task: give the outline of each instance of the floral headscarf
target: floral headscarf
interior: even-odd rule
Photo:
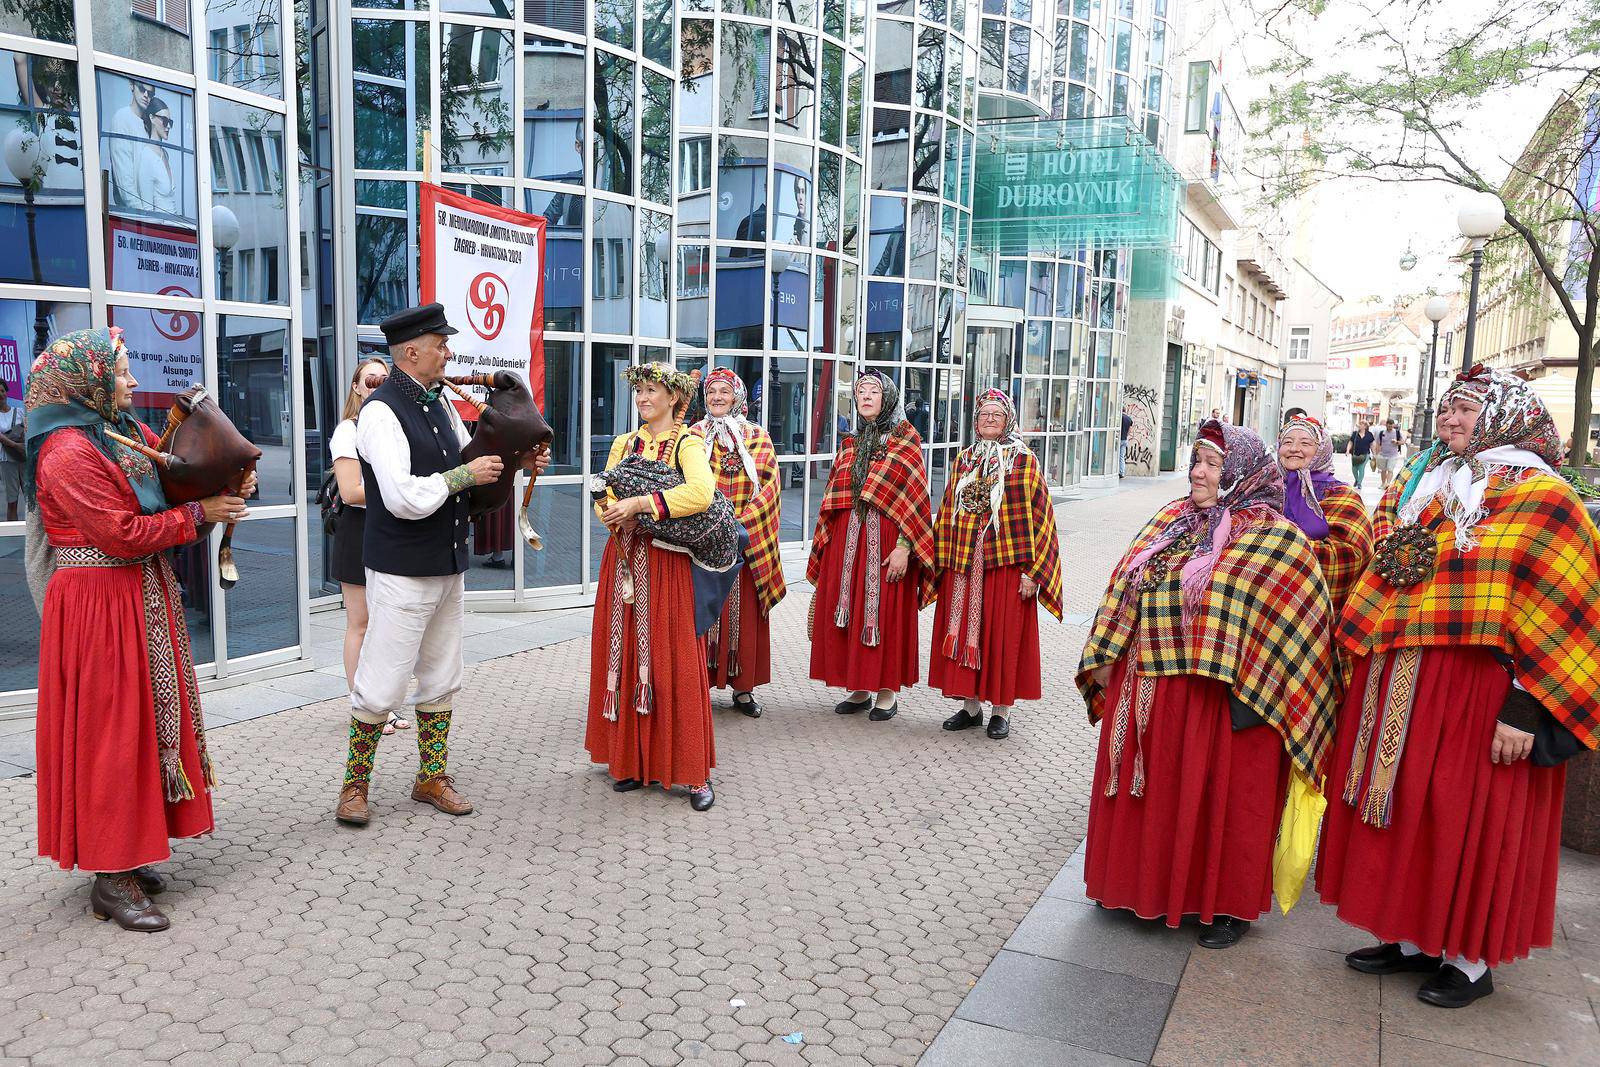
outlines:
[[[653,382],[663,385],[677,396],[674,407],[675,414],[681,418],[686,411],[689,400],[695,392],[695,381],[689,373],[677,370],[662,362],[656,361],[630,366],[625,373],[625,381],[634,386],[648,382]]]
[[[707,387],[715,381],[731,386],[734,393],[734,402],[727,415],[714,417],[706,404],[706,418],[697,423],[695,428],[701,432],[709,442],[721,443],[725,452],[737,454],[752,485],[759,485],[756,463],[745,442],[745,428],[748,424],[748,403],[746,387],[737,374],[726,368],[716,368],[701,383],[702,396]]]
[[[1547,408],[1526,380],[1479,364],[1459,375],[1440,400],[1441,411],[1458,399],[1467,399],[1484,406],[1464,451],[1436,447],[1412,493],[1399,507],[1401,521],[1415,523],[1429,502],[1436,497],[1454,524],[1457,549],[1464,552],[1474,547],[1474,528],[1487,516],[1483,503],[1491,475],[1510,472],[1539,471],[1552,475],[1560,455],[1561,439]]]
[[[978,479],[987,479],[989,486],[991,522],[998,525],[1000,509],[1004,499],[1006,479],[1015,460],[1027,446],[1017,434],[1018,421],[1015,408],[1009,396],[1001,390],[991,388],[979,396],[974,407],[974,444],[964,451],[964,459],[971,465],[959,478],[956,488],[956,499],[960,500],[968,485]],[[999,406],[1004,414],[1004,426],[1000,438],[990,440],[977,436],[977,414],[986,406]]]
[[[1201,424],[1191,460],[1191,469],[1201,448],[1209,448],[1222,453],[1223,461],[1217,501],[1211,508],[1200,509],[1187,499],[1153,543],[1128,562],[1128,589],[1136,588],[1138,574],[1154,555],[1187,535],[1195,545],[1180,573],[1185,617],[1190,618],[1208,589],[1216,560],[1235,538],[1238,518],[1265,513],[1283,513],[1285,490],[1282,472],[1260,437],[1251,430],[1209,418]]]
[[[854,433],[854,453],[851,471],[851,494],[859,500],[860,492],[865,483],[874,453],[894,434],[905,420],[905,411],[899,387],[888,375],[876,369],[865,371],[857,377],[854,387],[857,392],[865,381],[876,381],[882,389],[882,403],[879,414],[870,421],[863,419],[857,405]]]
[[[1316,444],[1316,451],[1306,467],[1295,471],[1283,469],[1286,495],[1284,512],[1311,540],[1320,540],[1328,535],[1329,529],[1321,504],[1322,497],[1332,486],[1341,484],[1333,473],[1332,440],[1321,421],[1307,415],[1295,415],[1283,426],[1277,439],[1280,447],[1287,435],[1297,431],[1310,435]]]
[[[58,430],[75,427],[84,431],[94,445],[126,475],[144,514],[153,514],[169,508],[153,463],[141,453],[113,440],[106,431],[114,431],[135,440],[143,440],[141,429],[131,415],[118,409],[115,398],[115,364],[125,350],[119,328],[74,331],[58,338],[40,354],[31,366],[25,397],[26,418],[26,457],[23,476],[25,494],[30,503],[37,503],[37,460],[45,439]]]

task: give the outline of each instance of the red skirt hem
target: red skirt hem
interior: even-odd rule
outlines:
[[[916,685],[920,679],[920,646],[918,620],[921,568],[914,556],[904,576],[897,582],[880,581],[879,620],[880,644],[868,647],[859,639],[865,614],[866,580],[866,550],[864,533],[858,546],[851,582],[851,606],[849,627],[843,629],[834,624],[834,612],[840,593],[846,540],[843,530],[837,529],[825,547],[821,571],[814,596],[809,677],[826,685],[856,691],[898,690]],[[885,561],[898,536],[898,526],[886,517],[882,518],[881,538]]]
[[[949,610],[957,575],[948,571],[941,576],[933,630],[933,642],[929,666],[929,685],[955,699],[978,699],[999,706],[1013,706],[1020,700],[1041,699],[1041,671],[1037,598],[1023,598],[1018,591],[1024,569],[1018,564],[990,568],[984,572],[979,644],[980,665],[976,669],[960,664],[967,628],[965,618],[955,620],[956,659],[943,655],[945,636],[952,630]]]
[[[732,597],[724,608],[719,625],[720,634],[714,664],[708,662],[710,686],[715,689],[732,688],[738,692],[747,692],[771,681],[770,622],[764,614],[750,567],[741,567],[739,582],[741,600],[738,656],[740,669],[738,675],[730,678],[733,654],[726,636],[731,630]]]

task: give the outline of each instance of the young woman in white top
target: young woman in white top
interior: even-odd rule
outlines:
[[[353,680],[368,625],[364,563],[362,554],[365,520],[365,495],[361,469],[356,447],[356,419],[366,398],[388,378],[388,364],[381,359],[369,359],[356,367],[341,415],[341,420],[330,438],[330,450],[340,498],[346,506],[340,515],[333,538],[332,575],[340,582],[347,618],[343,654],[347,683]],[[398,729],[408,729],[411,723],[391,713],[383,731],[387,735]]]

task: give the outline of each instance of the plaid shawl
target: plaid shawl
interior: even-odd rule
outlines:
[[[1478,520],[1474,547],[1459,550],[1454,526],[1435,498],[1419,516],[1424,525],[1435,523],[1437,569],[1429,581],[1398,590],[1371,569],[1358,580],[1340,619],[1337,638],[1355,656],[1408,647],[1479,645],[1499,650],[1513,660],[1516,679],[1590,749],[1600,744],[1600,536],[1572,489],[1560,478],[1544,474],[1511,472],[1492,476],[1483,501],[1484,517]],[[1386,490],[1374,522],[1374,536],[1380,540],[1394,528],[1402,478]]]
[[[1137,674],[1148,677],[1197,675],[1228,684],[1234,696],[1281,734],[1292,761],[1311,781],[1318,780],[1332,739],[1336,679],[1328,595],[1313,552],[1300,530],[1277,513],[1258,509],[1235,517],[1235,536],[1219,554],[1197,612],[1185,624],[1180,566],[1173,565],[1149,591],[1129,590],[1131,560],[1156,543],[1189,502],[1185,499],[1169,504],[1141,531],[1114,572],[1078,668],[1077,683],[1089,707],[1091,722],[1104,713],[1105,692],[1091,674],[1133,650]],[[1137,610],[1124,610],[1131,600]]]
[[[1366,570],[1373,557],[1373,539],[1371,523],[1364,504],[1356,490],[1342,484],[1331,487],[1319,502],[1329,526],[1329,535],[1311,543],[1331,598],[1336,620],[1343,608],[1355,583]]]
[[[983,543],[985,569],[1020,563],[1037,584],[1039,601],[1058,619],[1062,618],[1062,586],[1059,543],[1053,507],[1034,452],[1025,448],[1017,457],[1008,474],[998,524],[989,526],[990,511],[973,512],[961,506],[957,490],[963,475],[971,469],[970,448],[962,451],[957,460],[955,476],[948,480],[935,524],[936,565],[939,572],[969,568],[975,543],[986,528],[990,531]]]
[[[910,542],[912,555],[922,566],[922,606],[933,599],[936,555],[931,519],[931,502],[922,456],[920,435],[909,422],[902,421],[884,442],[880,453],[872,454],[858,501],[882,512],[898,526],[901,535]],[[825,548],[841,520],[847,520],[858,499],[851,491],[851,472],[856,460],[856,436],[844,437],[830,471],[807,566],[807,579],[815,586],[819,580]]]
[[[764,616],[784,597],[786,589],[782,569],[779,538],[780,494],[778,466],[774,447],[768,433],[757,425],[745,422],[743,426],[743,442],[755,465],[759,489],[746,472],[740,453],[728,451],[717,437],[708,440],[708,457],[719,490],[731,503],[734,513],[747,529],[750,541],[746,556]],[[695,425],[696,432],[702,432],[707,422]]]

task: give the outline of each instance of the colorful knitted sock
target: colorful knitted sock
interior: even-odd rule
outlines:
[[[352,716],[350,728],[346,769],[344,785],[360,784],[365,785],[369,783],[374,767],[376,751],[382,732],[382,723],[368,724]]]
[[[447,773],[448,749],[448,736],[452,710],[450,706],[424,708],[420,704],[417,708],[415,725],[419,756],[419,769],[415,779],[420,783],[441,777]]]

